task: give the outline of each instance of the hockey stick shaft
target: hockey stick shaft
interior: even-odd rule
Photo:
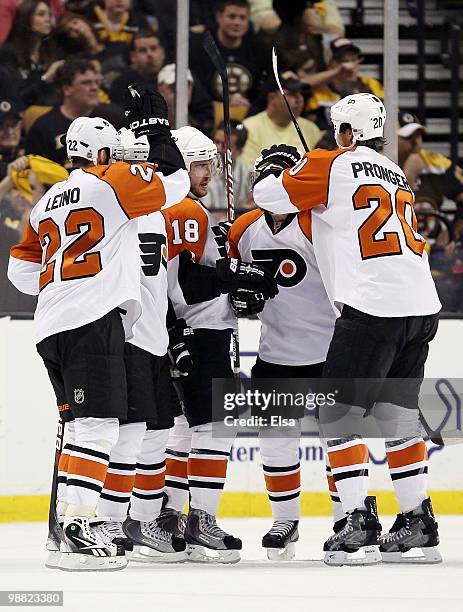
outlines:
[[[235,219],[233,179],[233,170],[231,148],[230,100],[228,75],[226,65],[214,40],[211,34],[207,32],[204,39],[204,47],[219,74],[222,83],[223,99],[223,106],[225,134],[225,175],[227,202],[227,220],[232,223]],[[239,337],[238,329],[234,329],[232,333],[232,345],[233,371],[238,392],[240,389],[240,360]]]
[[[284,99],[287,108],[294,126],[296,130],[306,153],[310,151],[304,136],[301,130],[293,111],[290,106],[283,88],[280,81],[278,71],[278,61],[277,56],[276,49],[274,46],[272,49],[272,63],[274,75],[279,89]]]
[[[49,538],[60,539],[59,535],[59,527],[57,514],[56,510],[57,500],[58,476],[58,466],[63,446],[64,434],[64,422],[59,417],[55,445],[55,456],[50,501],[48,523],[49,528],[48,535]]]

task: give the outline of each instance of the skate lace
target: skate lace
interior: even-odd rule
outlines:
[[[209,514],[203,511],[200,516],[200,521],[201,525],[205,532],[215,538],[222,539],[228,535],[228,534],[221,529],[217,524],[215,516]]]
[[[105,531],[109,534],[109,536],[113,538],[118,537],[127,538],[122,528],[122,523],[114,521],[110,521],[103,524],[102,526]]]
[[[160,541],[171,543],[171,538],[172,538],[171,534],[159,526],[156,521],[151,521],[151,522],[143,524],[143,528],[149,536],[154,538]]]
[[[406,516],[404,519],[404,524],[399,530],[395,531],[391,531],[382,535],[380,539],[384,542],[387,543],[395,542],[401,540],[403,537],[411,535],[410,526],[410,521]]]
[[[294,521],[290,520],[283,520],[281,521],[275,521],[272,527],[269,532],[269,535],[281,536],[285,536],[290,533],[294,526]]]
[[[346,519],[346,523],[344,527],[338,532],[329,538],[329,540],[335,541],[344,537],[349,533],[353,531],[352,520],[352,514],[347,514]]]

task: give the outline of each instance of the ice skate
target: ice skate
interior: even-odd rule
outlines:
[[[158,526],[165,530],[172,535],[177,537],[184,538],[185,528],[186,528],[187,516],[181,512],[166,506],[162,510],[159,516],[156,520]]]
[[[412,511],[405,513],[399,514],[389,532],[381,536],[379,540],[382,559],[384,563],[411,563],[434,564],[442,562],[442,558],[437,547],[439,543],[438,526],[434,516],[430,498],[422,502],[421,507],[422,513],[416,514]],[[422,554],[413,554],[418,551]],[[405,554],[411,551],[410,555]]]
[[[295,558],[295,542],[299,540],[298,527],[299,521],[295,520],[275,520],[269,532],[263,536],[262,542],[262,546],[267,549],[267,556],[269,560],[276,561],[289,561]]]
[[[126,552],[131,552],[133,549],[133,543],[131,539],[127,537],[123,530],[122,523],[123,522],[111,521],[110,520],[101,522],[100,528],[105,534],[106,538],[113,544],[118,545],[123,547]]]
[[[59,565],[60,557],[61,559],[60,547],[60,543],[63,537],[63,522],[61,519],[56,525],[52,533],[48,536],[46,546],[47,554],[47,558],[45,562],[45,567],[52,569],[57,569]]]
[[[60,545],[60,557],[58,569],[69,571],[113,571],[122,569],[127,566],[124,547],[111,542],[102,524],[101,519],[91,519],[84,517],[74,517],[65,521],[63,529],[63,539]]]
[[[336,522],[334,526],[334,533],[324,544],[325,555],[324,560],[325,564],[334,566],[349,565],[368,565],[380,563],[382,559],[378,547],[378,539],[381,533],[381,526],[378,520],[375,498],[370,496],[365,499],[366,510],[356,510],[348,514],[346,518]]]
[[[209,514],[203,510],[194,509],[190,508],[185,531],[185,540],[188,546],[188,557],[189,561],[196,562],[237,563],[241,559],[239,551],[242,547],[242,543],[240,539],[234,537],[224,532],[217,524],[215,516]]]
[[[156,519],[150,522],[144,522],[138,521],[128,518],[123,525],[124,533],[134,542],[134,549],[132,553],[129,553],[129,559],[133,561],[149,563],[172,563],[185,561],[187,557],[185,540],[181,537],[176,536],[167,531],[160,526]]]

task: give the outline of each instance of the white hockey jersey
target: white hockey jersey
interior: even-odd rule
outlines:
[[[186,323],[194,329],[200,328],[215,329],[228,329],[238,327],[226,293],[209,301],[191,305],[186,304],[182,291],[177,281],[178,275],[178,255],[185,250],[189,250],[194,256],[195,262],[209,266],[215,266],[215,262],[226,254],[220,254],[218,245],[212,228],[214,224],[213,217],[200,201],[187,197],[180,203],[162,211],[166,221],[169,249],[168,278],[169,295],[177,317],[185,319]]]
[[[154,355],[162,356],[167,353],[169,339],[166,326],[166,319],[168,303],[167,295],[168,289],[167,273],[168,251],[167,236],[165,220],[160,211],[140,218],[132,223],[137,223],[138,258],[140,271],[141,295],[141,303],[142,311],[140,316],[133,327],[133,337],[128,341],[134,345],[145,350]]]
[[[178,203],[189,190],[189,178],[186,170],[180,170],[166,177],[155,171],[155,165],[145,163],[131,165],[121,162],[105,166],[97,166],[84,170],[75,170],[65,182],[55,184],[39,201],[33,209],[21,243],[11,249],[8,277],[20,291],[39,295],[35,318],[35,334],[37,343],[51,335],[65,330],[77,328],[100,318],[117,306],[129,311],[126,320],[126,337],[131,337],[131,327],[140,314],[140,279],[133,271],[139,269],[137,225],[129,220],[159,210],[162,206]]]
[[[275,213],[294,212],[312,209],[313,242],[317,261],[329,298],[339,310],[346,304],[370,315],[385,317],[418,316],[437,313],[441,307],[430,271],[424,240],[418,233],[414,205],[414,196],[401,169],[386,157],[365,146],[354,146],[349,149],[330,151],[317,149],[307,154],[293,167],[282,172],[279,177],[267,176],[254,186],[254,198],[257,206]]]
[[[273,232],[273,221],[269,215],[260,210],[254,210],[241,215],[230,228],[229,237],[230,256],[262,264],[274,271],[279,288],[279,294],[274,298],[266,301],[263,311],[258,315],[262,325],[258,355],[265,361],[278,364],[295,366],[315,364],[325,361],[326,356],[333,332],[336,316],[327,296],[316,262],[312,243],[310,211],[297,214],[290,214],[276,233]]]

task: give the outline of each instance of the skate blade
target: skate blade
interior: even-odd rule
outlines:
[[[296,550],[295,543],[290,543],[284,548],[267,548],[267,557],[269,561],[286,562],[291,561],[295,558],[295,554]]]
[[[420,548],[422,555],[416,555],[416,548],[406,553],[398,552],[381,552],[382,560],[384,563],[421,564],[437,564],[442,562],[442,557],[439,550],[435,547]]]
[[[46,559],[45,563],[45,567],[49,568],[50,569],[58,569],[61,557],[61,552],[58,550],[54,551],[48,551],[47,559]]]
[[[186,550],[184,551],[168,553],[155,550],[146,546],[134,546],[134,550],[130,552],[126,553],[126,555],[130,562],[136,562],[152,564],[155,563],[181,563],[187,561],[188,558]]]
[[[127,560],[125,556],[103,557],[97,557],[87,554],[60,552],[60,560],[57,569],[65,571],[116,571],[121,570],[127,567]]]
[[[238,563],[241,559],[240,554],[238,550],[220,550],[205,548],[204,546],[196,545],[187,545],[187,555],[188,553],[187,561],[195,563],[212,563],[231,564]]]
[[[378,546],[375,545],[362,547],[356,553],[349,553],[342,551],[327,551],[323,560],[326,565],[335,566],[362,566],[378,564],[382,562],[382,557]]]

